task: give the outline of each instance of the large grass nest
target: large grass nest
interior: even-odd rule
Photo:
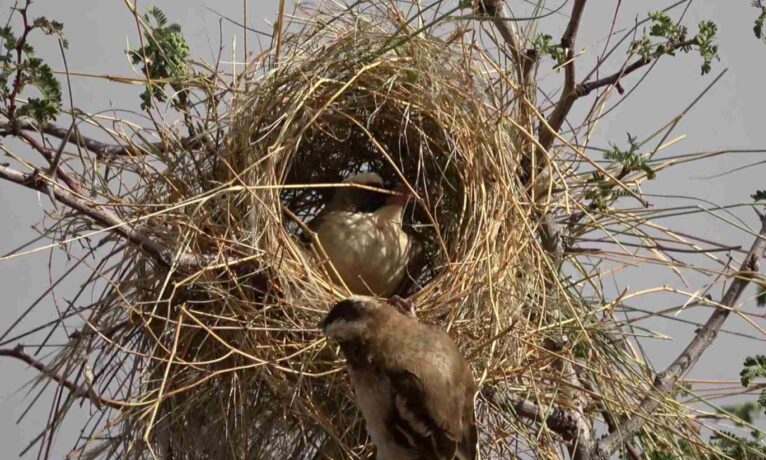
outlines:
[[[487,55],[460,33],[439,37],[418,32],[416,25],[385,11],[362,16],[345,11],[332,15],[316,13],[302,27],[292,24],[274,47],[257,59],[224,120],[226,136],[216,149],[180,145],[183,151],[158,167],[140,166],[141,195],[131,214],[146,232],[182,251],[220,255],[215,263],[198,270],[168,269],[135,251],[126,254],[134,263],[111,279],[113,288],[101,303],[113,306],[93,320],[103,330],[126,322],[130,327],[106,339],[112,354],[131,349],[131,358],[121,361],[132,402],[112,424],[122,433],[91,449],[93,453],[120,452],[128,457],[145,457],[148,448],[163,458],[239,458],[262,459],[366,458],[372,452],[337,350],[314,327],[330,306],[348,293],[331,282],[326,263],[300,241],[304,223],[319,212],[334,187],[351,174],[368,170],[406,183],[414,193],[403,226],[423,244],[422,263],[404,295],[413,301],[421,320],[449,331],[469,360],[481,389],[477,401],[483,458],[508,458],[529,453],[542,458],[560,456],[559,436],[519,417],[503,402],[518,397],[541,404],[591,405],[593,411],[628,406],[647,380],[622,341],[602,332],[601,319],[569,282],[562,282],[539,241],[537,217],[548,203],[533,198],[520,178],[521,159],[528,155],[531,126],[515,120],[507,105],[509,85]],[[573,362],[587,361],[581,368],[603,399],[596,402],[573,396]],[[566,202],[566,167],[561,174],[538,180],[536,190],[562,190]],[[693,429],[680,416],[659,420],[677,432]]]

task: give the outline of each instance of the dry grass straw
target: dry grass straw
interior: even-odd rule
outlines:
[[[123,216],[170,246],[193,252],[226,254],[228,263],[191,272],[160,267],[133,249],[116,247],[119,263],[94,269],[108,286],[89,320],[95,332],[78,343],[95,357],[101,388],[130,403],[82,448],[91,453],[130,457],[195,458],[295,459],[365,457],[371,452],[338,353],[313,327],[344,290],[330,284],[326,265],[299,242],[300,221],[316,213],[330,187],[352,173],[370,169],[405,180],[418,196],[407,210],[406,227],[426,245],[423,267],[412,296],[422,320],[448,330],[468,356],[483,391],[477,398],[484,458],[560,457],[562,448],[557,434],[514,415],[505,397],[524,398],[546,407],[550,403],[583,406],[586,414],[598,412],[620,416],[651,383],[650,372],[612,322],[613,303],[592,304],[601,288],[597,275],[575,262],[564,271],[571,277],[560,279],[537,238],[537,216],[548,209],[561,216],[584,191],[574,156],[568,148],[549,153],[557,169],[538,180],[534,198],[519,181],[521,157],[531,149],[533,105],[512,95],[515,83],[458,25],[418,34],[418,23],[375,1],[363,15],[331,8],[285,25],[278,56],[273,48],[260,55],[238,89],[233,103],[221,120],[209,115],[219,108],[202,110],[209,143],[193,149],[173,139],[172,131],[158,133],[175,148],[173,155],[150,151],[141,157],[113,158],[110,167],[119,169],[129,193],[122,193]],[[670,401],[647,428],[646,442],[670,447],[676,435],[696,440],[695,426],[682,408]],[[554,203],[551,190],[562,190]]]

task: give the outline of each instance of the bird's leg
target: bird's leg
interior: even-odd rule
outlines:
[[[393,295],[389,300],[389,303],[394,306],[398,308],[401,312],[414,318],[418,318],[417,317],[414,304],[411,300],[403,298],[397,295]]]

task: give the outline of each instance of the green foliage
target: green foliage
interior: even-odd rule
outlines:
[[[762,307],[766,306],[766,284],[761,280],[756,286],[757,291],[756,298],[756,303],[758,307]]]
[[[723,458],[730,458],[736,460],[762,460],[766,455],[766,445],[762,434],[756,430],[752,430],[750,439],[730,432],[723,432],[717,433],[711,437],[710,444],[720,450],[725,457]]]
[[[729,406],[726,406],[719,412],[728,414],[743,422],[750,424],[753,422],[757,413],[761,408],[757,402],[746,402]],[[733,421],[736,425],[741,426],[743,425],[736,420]]]
[[[49,20],[44,17],[39,17],[34,20],[33,24],[33,28],[37,28],[44,32],[47,35],[52,35],[57,37],[61,40],[63,48],[68,48],[68,41],[64,38],[63,33],[63,24],[57,21],[53,20]]]
[[[742,387],[749,387],[753,380],[760,378],[766,378],[766,355],[748,356],[744,363],[744,367],[740,374]]]
[[[615,182],[599,172],[593,172],[591,177],[586,183],[591,186],[584,193],[585,198],[591,200],[591,207],[602,212],[607,210],[610,204],[621,197],[630,195],[627,191],[615,188]]]
[[[55,119],[61,108],[62,95],[60,81],[54,76],[50,66],[35,56],[34,49],[27,40],[31,32],[38,29],[45,34],[58,37],[62,46],[66,48],[69,44],[63,37],[63,24],[39,16],[31,21],[23,20],[24,29],[18,37],[9,24],[0,29],[0,65],[0,95],[4,101],[4,115],[10,118],[17,116],[31,116],[41,123]],[[29,96],[27,102],[17,107],[17,99],[27,87],[33,87],[38,91],[38,96]],[[12,13],[26,19],[27,9],[14,9]]]
[[[698,51],[703,59],[703,63],[701,67],[701,72],[703,75],[710,72],[713,58],[720,59],[718,55],[718,47],[715,42],[717,31],[717,25],[711,21],[703,21],[699,23],[699,30],[696,39]]]
[[[143,17],[146,24],[146,29],[144,33],[144,47],[128,51],[132,61],[135,65],[142,65],[142,71],[150,82],[141,96],[143,110],[149,109],[152,99],[162,102],[166,101],[167,97],[164,91],[165,84],[169,84],[172,89],[177,93],[171,101],[176,108],[181,108],[186,106],[188,102],[188,96],[184,90],[183,82],[192,74],[187,62],[190,55],[190,49],[179,24],[169,24],[166,16],[158,7],[152,7],[147,10]]]
[[[754,21],[753,31],[756,38],[760,39],[766,42],[766,35],[764,32],[764,27],[766,20],[766,5],[760,0],[754,0],[752,4],[754,8],[760,9],[758,17]]]
[[[629,145],[627,150],[620,149],[615,144],[611,144],[611,149],[604,153],[604,158],[622,166],[622,171],[619,175],[623,176],[630,172],[637,171],[642,171],[646,173],[648,179],[655,179],[655,173],[651,167],[647,164],[646,160],[638,151],[640,146],[636,138],[627,133],[628,141]]]
[[[615,177],[621,179],[632,172],[643,171],[650,180],[655,178],[656,174],[639,151],[640,145],[635,137],[628,134],[628,149],[621,149],[615,144],[610,144],[611,148],[603,154],[605,160],[610,161],[610,169],[620,168]],[[616,188],[616,182],[595,170],[587,182],[591,187],[586,190],[584,194],[585,198],[591,200],[591,207],[598,210],[605,211],[612,202],[621,197],[631,195],[625,190]]]
[[[723,431],[714,434],[710,440],[710,445],[720,451],[720,455],[715,458],[730,458],[736,460],[753,460],[766,458],[766,440],[760,430],[751,430],[749,438],[734,433]],[[766,410],[766,395],[763,391],[756,402],[748,402],[725,407],[720,412],[733,416],[735,425],[742,426],[752,424],[758,412]],[[756,379],[766,377],[766,355],[757,355],[746,358],[743,369],[740,374],[742,386],[747,387]]]
[[[639,54],[645,60],[655,59],[664,55],[675,56],[676,51],[687,53],[696,48],[703,60],[700,71],[703,75],[710,72],[713,59],[718,59],[718,47],[715,43],[717,28],[716,24],[711,21],[701,21],[698,25],[698,33],[690,39],[687,27],[674,23],[672,19],[662,12],[655,12],[648,14],[652,25],[647,36],[646,32],[640,39],[632,41],[629,52]]]
[[[533,41],[533,47],[537,54],[542,56],[545,55],[549,56],[557,62],[557,65],[562,65],[566,59],[565,51],[560,45],[555,43],[551,35],[545,34],[538,34]]]
[[[755,201],[766,201],[766,190],[759,190],[750,196]]]

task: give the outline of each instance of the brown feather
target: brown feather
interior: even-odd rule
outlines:
[[[423,324],[391,305],[371,298],[356,297],[338,304],[328,316],[331,325],[324,325],[329,336],[338,340],[347,359],[358,402],[367,422],[368,429],[382,453],[402,448],[412,459],[435,460],[475,460],[477,456],[477,439],[473,403],[475,384],[468,364],[450,337],[439,329]],[[380,456],[378,460],[399,458]]]

